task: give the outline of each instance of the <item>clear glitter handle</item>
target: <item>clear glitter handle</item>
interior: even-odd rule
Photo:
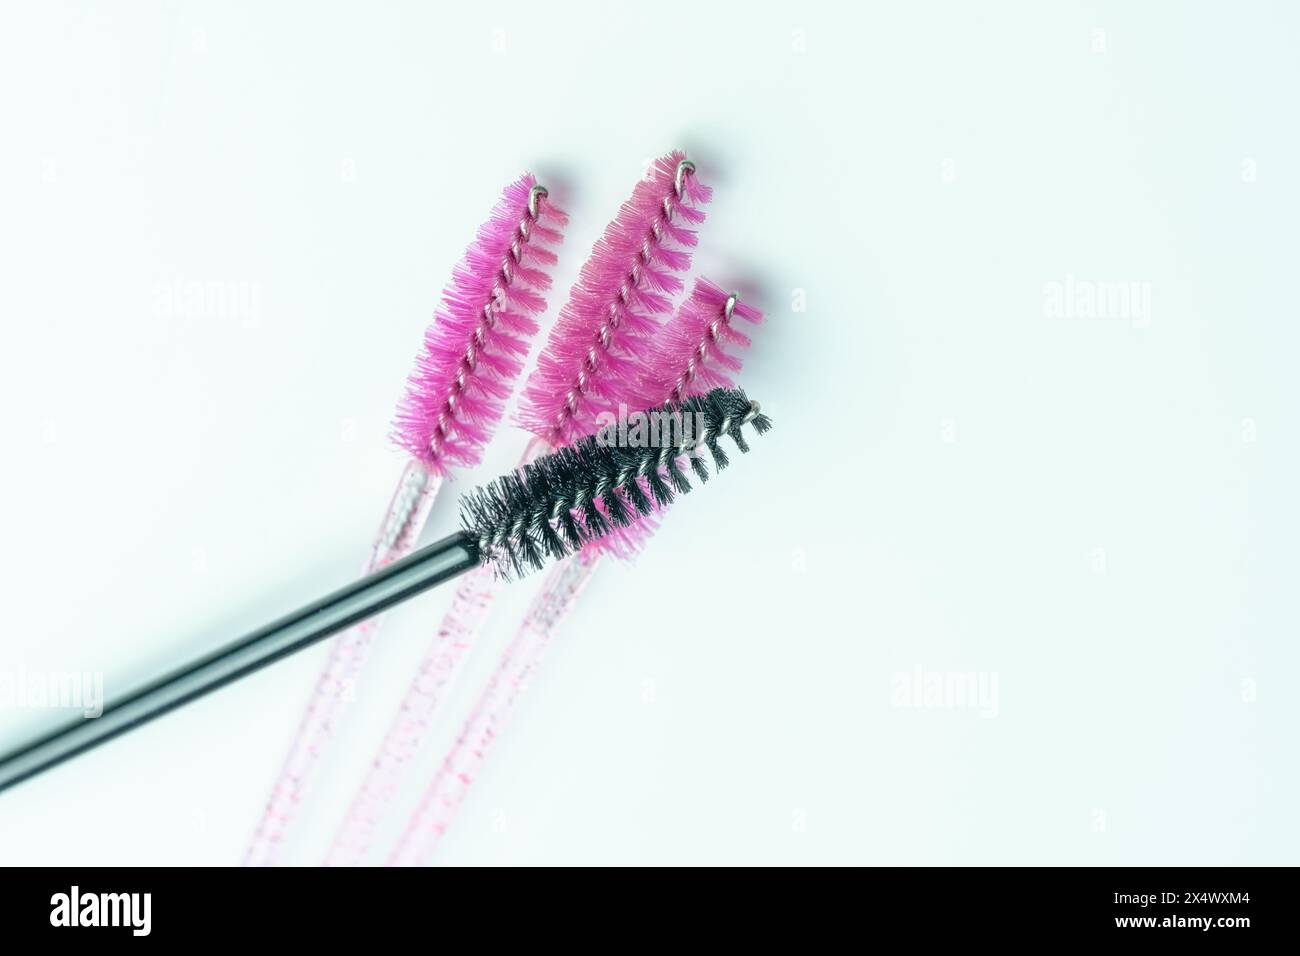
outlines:
[[[536,670],[555,631],[573,607],[600,561],[600,552],[584,551],[553,568],[463,726],[387,862],[395,866],[421,866],[428,862],[477,775],[493,742],[502,730],[514,706]]]
[[[465,576],[437,631],[426,650],[417,673],[327,853],[324,865],[345,866],[361,865],[374,842],[375,834],[401,783],[407,766],[419,751],[444,692],[457,675],[465,657],[481,631],[499,584],[490,566]],[[520,467],[551,448],[544,440],[533,437],[520,458]]]
[[[445,689],[451,684],[480,630],[496,590],[494,572],[488,565],[464,575],[449,609],[423,658],[419,672],[409,687],[380,748],[336,835],[325,860],[326,866],[353,866],[362,864],[374,840],[375,833],[400,785],[406,767],[420,749]]]
[[[295,820],[316,768],[333,738],[334,729],[347,703],[351,702],[359,673],[368,659],[382,616],[373,617],[340,635],[332,643],[329,659],[321,675],[243,861],[245,866],[267,866],[279,863],[288,831]],[[444,480],[413,458],[404,469],[361,574],[370,574],[411,553]]]

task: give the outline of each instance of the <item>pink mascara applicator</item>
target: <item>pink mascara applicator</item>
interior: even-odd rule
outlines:
[[[539,325],[534,317],[543,311],[555,254],[548,247],[560,243],[567,216],[550,202],[547,190],[528,173],[506,188],[455,269],[430,325],[397,412],[393,439],[410,455],[361,573],[380,571],[411,552],[424,527],[432,505],[452,468],[475,466],[502,415]],[[272,865],[278,862],[288,834],[369,655],[382,618],[372,617],[336,638],[244,858],[244,865]]]
[[[691,227],[702,222],[711,191],[698,181],[694,165],[678,150],[656,159],[595,245],[565,303],[523,391],[519,422],[534,436],[523,460],[596,432],[601,414],[617,415],[621,404],[635,406],[641,390],[641,359],[661,331],[661,317],[671,312],[673,296],[680,292],[697,236]],[[496,583],[488,573],[470,573],[463,580],[327,853],[326,865],[356,865],[364,862],[414,755],[419,751],[443,694],[459,670],[488,613]]]
[[[623,557],[638,548],[655,528],[649,516],[585,547],[551,569],[509,645],[505,649],[388,860],[389,865],[420,866],[429,862],[529,681],[535,673],[554,634],[572,610],[607,550]],[[724,346],[748,348],[751,339],[736,327],[737,321],[757,325],[762,313],[740,302],[737,293],[728,294],[706,279],[700,279],[672,322],[660,334],[642,369],[639,394],[631,407],[676,406],[715,387],[731,387],[730,373],[740,372],[741,360]],[[646,482],[645,493],[655,506],[665,503],[666,497],[654,482]],[[697,475],[705,480],[701,461],[693,460]]]

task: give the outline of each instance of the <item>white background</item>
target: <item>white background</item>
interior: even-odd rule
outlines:
[[[597,235],[653,156],[682,146],[716,190],[697,266],[768,312],[742,379],[778,423],[755,454],[682,504],[635,566],[606,566],[561,637],[443,848],[441,863],[1295,863],[1297,854],[1296,435],[1297,11],[1284,3],[229,4],[224,3],[6,4],[0,36],[0,219],[3,595],[0,670],[103,670],[110,695],[345,582],[360,565],[403,459],[386,441],[392,411],[441,285],[503,184],[530,167],[572,213],[551,314]],[[237,863],[326,651],[318,647],[0,796],[0,855],[6,863]],[[449,596],[444,590],[395,612],[291,859],[315,863]],[[996,676],[997,707],[901,707],[897,674]],[[1151,294],[1145,314],[1091,318],[1055,314],[1049,291],[1070,276],[1079,288],[1130,281]],[[533,589],[513,587],[446,710],[435,761]],[[254,308],[167,309],[164,290],[192,281],[253,294]],[[67,714],[14,707],[0,711],[0,745],[10,746]],[[524,436],[507,426],[471,483],[514,462]],[[436,505],[430,535],[456,522],[450,493]]]

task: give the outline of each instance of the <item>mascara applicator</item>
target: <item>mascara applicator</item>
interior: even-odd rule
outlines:
[[[670,483],[679,493],[689,492],[686,463],[696,475],[707,474],[702,453],[706,449],[719,469],[728,461],[719,441],[725,436],[742,451],[749,449],[742,431],[747,424],[759,435],[770,429],[770,420],[739,390],[720,389],[645,413],[678,418],[678,444],[620,446],[607,430],[557,450],[461,498],[462,529],[362,579],[257,630],[230,645],[156,679],[139,690],[107,706],[100,717],[71,723],[0,758],[0,791],[446,581],[488,564],[507,580],[537,570],[636,520],[636,515],[608,505],[644,480]]]
[[[659,405],[659,401],[636,405],[639,362],[661,332],[662,318],[671,311],[672,297],[682,290],[697,232],[712,191],[700,182],[694,165],[680,150],[658,157],[607,226],[584,263],[522,393],[520,422],[534,437],[526,454],[569,443],[597,430],[597,416],[606,411],[617,415],[620,402],[632,408]],[[491,576],[469,575],[462,581],[326,854],[325,865],[357,865],[366,859],[408,766],[425,738],[444,691],[459,670],[488,613],[496,586]]]
[[[548,270],[557,260],[549,246],[559,243],[568,217],[550,202],[548,191],[528,173],[507,187],[455,269],[427,332],[396,417],[393,439],[410,455],[361,574],[370,574],[409,554],[421,534],[436,497],[453,468],[476,466],[510,396],[538,326],[534,316],[546,309],[542,294],[551,285]],[[345,705],[369,657],[381,619],[374,617],[343,634],[334,644],[302,718],[244,858],[245,865],[270,865],[277,862],[290,829],[345,711]]]
[[[388,859],[388,865],[417,866],[428,863],[463,802],[521,695],[535,674],[555,634],[574,607],[607,551],[618,557],[634,554],[655,529],[654,513],[585,546],[580,552],[552,567],[449,748]],[[733,350],[748,348],[751,339],[736,325],[760,323],[763,314],[702,277],[668,326],[660,333],[644,362],[637,406],[674,405],[713,386],[732,386],[729,374],[739,372],[743,362]],[[655,506],[664,503],[664,489],[647,480],[644,491]]]

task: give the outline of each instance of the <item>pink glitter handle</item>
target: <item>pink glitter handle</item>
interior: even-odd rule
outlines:
[[[697,180],[695,166],[676,150],[656,160],[608,226],[585,263],[525,387],[519,420],[534,436],[532,450],[566,443],[594,430],[600,413],[640,394],[642,362],[660,330],[660,317],[670,310],[673,295],[683,287],[697,233],[689,226],[701,224],[711,191]],[[351,864],[362,862],[412,756],[418,751],[443,688],[459,666],[491,600],[487,582],[470,603],[453,605],[426,655],[420,674],[439,674],[431,694],[418,681],[410,688],[380,750],[327,855],[326,863]],[[595,557],[589,555],[572,563],[583,582]],[[561,585],[572,592],[550,596],[566,606],[581,586]],[[697,365],[711,356],[707,345],[693,360]],[[617,536],[634,545],[635,533]]]
[[[345,704],[351,701],[357,678],[370,653],[382,616],[373,617],[344,633],[333,641],[329,662],[320,677],[244,859],[245,866],[271,866],[279,861],[286,833],[299,810],[302,799]],[[424,525],[444,479],[418,460],[410,459],[404,470],[361,574],[369,574],[411,553]]]
[[[504,727],[515,704],[533,676],[556,629],[572,609],[602,558],[599,551],[583,551],[553,568],[468,717],[387,862],[391,866],[426,866],[464,799],[491,747]]]
[[[558,260],[548,246],[560,243],[567,216],[549,202],[549,193],[528,173],[507,187],[454,270],[426,334],[397,413],[394,438],[412,456],[363,572],[372,572],[409,553],[424,526],[431,505],[450,466],[475,466],[494,430],[526,357],[551,281],[549,270]],[[351,693],[377,632],[377,617],[336,639],[331,655],[245,858],[245,865],[271,865],[277,861],[288,825],[297,813],[311,776]]]
[[[374,841],[375,833],[400,785],[407,766],[420,750],[443,693],[459,673],[461,664],[482,629],[499,583],[489,565],[465,575],[429,646],[376,755],[335,836],[324,862],[328,866],[360,866]],[[551,448],[542,439],[532,438],[520,459],[520,467]]]
[[[360,866],[374,841],[376,830],[398,789],[407,766],[419,750],[444,692],[458,673],[464,658],[476,639],[495,593],[494,571],[489,565],[464,575],[453,601],[422,661],[419,672],[405,694],[398,713],[340,827],[324,861],[327,866]]]
[[[490,747],[560,624],[572,608],[602,554],[636,551],[653,528],[653,522],[642,522],[624,530],[624,534],[590,547],[552,572],[463,727],[389,861],[395,865],[420,865],[428,861],[465,797]],[[761,321],[761,313],[701,277],[667,329],[661,331],[651,359],[645,363],[638,402],[643,408],[731,382],[727,373],[739,371],[742,361],[723,346],[747,348],[751,340],[733,324],[736,318],[753,325]]]

